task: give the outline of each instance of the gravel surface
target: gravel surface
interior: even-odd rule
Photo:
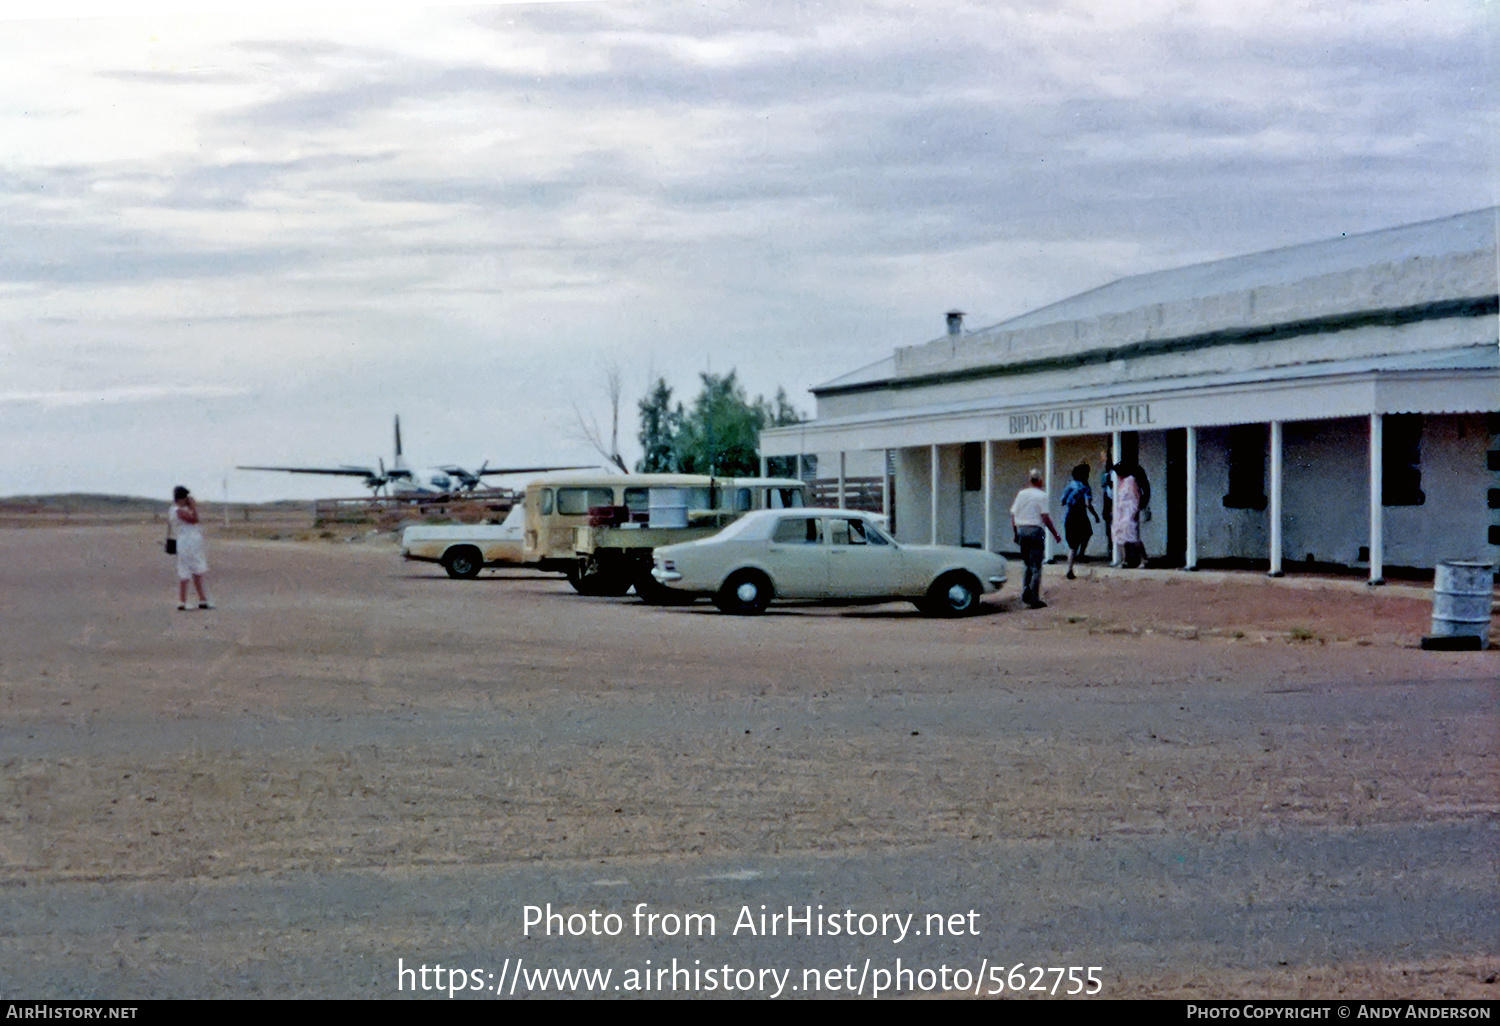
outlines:
[[[172,568],[151,528],[0,530],[0,960],[3,997],[399,996],[397,966],[445,964],[496,975],[508,964],[626,970],[694,963],[788,970],[798,986],[805,970],[907,968],[1098,965],[1106,996],[1494,997],[1498,956],[1500,654],[1419,652],[1431,609],[1422,589],[1254,576],[1047,570],[1048,610],[1022,609],[1011,586],[971,620],[929,621],[907,605],[777,607],[759,619],[577,596],[559,578],[517,571],[452,582],[437,567],[400,563],[389,544],[210,539],[216,611],[177,613]],[[967,932],[887,937],[768,937],[729,932],[741,907],[976,916]],[[621,937],[522,936],[525,906],[624,916]],[[714,914],[713,937],[632,937],[630,913],[642,901],[652,910]]]

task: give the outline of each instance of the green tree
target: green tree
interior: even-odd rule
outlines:
[[[689,409],[672,402],[672,389],[660,378],[639,403],[641,425],[639,437],[644,455],[637,468],[641,472],[669,471],[727,476],[755,476],[759,474],[759,436],[762,428],[800,422],[804,417],[790,402],[783,387],[769,401],[760,395],[750,400],[734,369],[724,375],[700,374],[701,390]]]
[[[701,390],[684,419],[678,451],[681,469],[685,472],[710,473],[726,476],[755,476],[759,474],[759,435],[763,427],[799,421],[800,416],[787,400],[784,389],[779,389],[776,398],[770,402],[759,396],[752,401],[738,380],[736,370],[731,370],[726,375],[700,374]]]
[[[678,441],[682,428],[684,413],[681,403],[672,404],[672,388],[660,377],[639,403],[640,427],[639,438],[644,455],[635,468],[639,473],[676,472],[679,468]]]
[[[805,419],[803,413],[795,408],[790,402],[784,387],[778,387],[774,400],[770,402],[758,398],[757,403],[764,409],[764,426],[777,427],[800,423]]]

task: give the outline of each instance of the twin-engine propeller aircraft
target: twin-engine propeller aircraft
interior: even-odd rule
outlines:
[[[388,467],[381,458],[376,467],[347,465],[332,467],[240,466],[241,470],[270,471],[363,478],[363,484],[375,494],[411,495],[416,496],[474,492],[483,482],[483,477],[574,469],[589,469],[584,466],[539,466],[490,468],[487,460],[475,472],[453,464],[420,470],[408,466],[403,455],[399,418],[398,414],[395,419],[395,453],[392,465]]]

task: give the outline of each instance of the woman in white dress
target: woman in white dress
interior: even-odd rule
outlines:
[[[1114,549],[1114,558],[1111,565],[1115,567],[1125,566],[1131,568],[1144,565],[1144,551],[1141,545],[1139,530],[1139,518],[1142,502],[1142,495],[1136,468],[1118,463],[1113,469],[1114,487],[1111,532]]]
[[[197,593],[199,609],[212,609],[213,605],[208,597],[204,579],[207,572],[206,552],[198,507],[188,489],[179,485],[174,488],[174,503],[169,512],[169,536],[176,540],[176,562],[179,581],[179,610],[187,610],[188,581],[192,581]]]

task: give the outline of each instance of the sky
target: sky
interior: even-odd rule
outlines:
[[[359,493],[350,482],[233,470],[237,464],[331,465],[391,460],[394,414],[413,464],[596,463],[579,416],[609,428],[609,368],[620,371],[622,451],[637,459],[635,404],[658,375],[690,400],[701,372],[736,371],[753,396],[782,388],[811,413],[809,387],[944,332],[944,312],[961,308],[976,329],[1124,276],[1448,215],[1495,204],[1496,128],[1490,84],[1497,1],[1304,2],[1300,0],[746,3],[586,2],[476,6],[277,3],[248,14],[231,3],[133,5],[131,17],[98,17],[88,2],[0,6],[0,439],[0,496],[77,491],[166,496],[181,482],[203,498],[249,501]]]

